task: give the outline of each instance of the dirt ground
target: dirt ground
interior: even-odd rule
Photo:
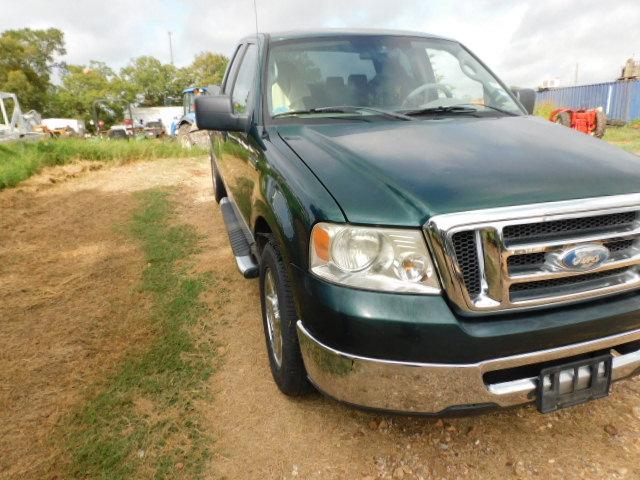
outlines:
[[[219,212],[212,198],[209,166],[206,159],[156,161],[89,171],[85,168],[40,176],[21,188],[0,192],[0,478],[53,478],[60,453],[50,442],[58,422],[69,410],[83,401],[94,383],[117,365],[124,351],[144,343],[148,333],[140,322],[146,313],[147,299],[135,289],[143,267],[140,250],[123,231],[136,205],[133,192],[160,185],[177,188],[182,221],[194,224],[203,238],[203,251],[199,254],[200,266],[226,283],[229,298],[222,299],[212,290],[206,296],[215,313],[210,319],[222,362],[209,381],[212,401],[199,404],[213,442],[207,478],[248,479],[423,479],[582,478],[593,479],[640,478],[640,379],[615,384],[611,397],[543,417],[530,406],[466,418],[446,419],[383,416],[351,409],[316,394],[295,401],[280,394],[270,376],[260,317],[257,281],[244,279],[237,272]]]

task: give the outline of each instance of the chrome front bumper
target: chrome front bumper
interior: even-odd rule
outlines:
[[[612,375],[614,381],[640,373],[640,350],[624,354],[618,354],[613,347],[640,339],[640,329],[595,340],[547,350],[488,360],[473,364],[444,364],[412,363],[361,357],[338,351],[317,341],[298,320],[297,327],[302,355],[309,379],[322,392],[338,400],[362,407],[399,412],[433,414],[495,406],[504,407],[534,402],[538,377],[522,378],[502,383],[486,384],[482,376],[489,372],[540,363],[605,349],[612,349],[613,359]],[[572,375],[562,375],[561,380],[561,389],[574,381]],[[590,373],[581,369],[578,374],[578,384],[583,384]]]

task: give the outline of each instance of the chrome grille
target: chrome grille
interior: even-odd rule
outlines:
[[[586,283],[611,277],[611,279],[615,281],[619,275],[627,272],[627,268],[604,271],[596,273],[589,273],[577,276],[522,283],[511,285],[510,290],[512,298],[523,292],[534,292],[538,295],[543,295],[547,296],[553,293],[549,289],[561,287],[575,287],[579,289]]]
[[[514,255],[509,257],[507,262],[508,264],[508,270],[510,274],[533,269],[540,269],[544,265],[546,258],[546,253],[530,253],[532,254]],[[624,252],[633,247],[634,241],[632,240],[624,240],[620,241],[603,242],[610,252],[615,253]]]
[[[640,194],[617,196],[458,213],[433,217],[425,228],[443,284],[450,298],[461,310],[476,313],[535,308],[590,299],[640,288]],[[609,258],[591,270],[580,271],[558,268],[548,257],[583,245],[604,245],[609,251]]]
[[[623,241],[607,242],[604,243],[611,252],[623,252],[628,250],[634,246],[634,240],[621,240]]]
[[[452,239],[457,261],[462,271],[466,288],[470,295],[476,295],[480,293],[481,286],[479,265],[477,247],[475,236],[475,232],[471,231],[463,231],[453,235]]]
[[[546,257],[545,253],[533,253],[522,255],[512,256],[508,258],[508,267],[509,273],[514,273],[520,270],[524,270],[544,264]]]
[[[575,218],[544,222],[510,225],[504,228],[503,235],[505,243],[509,244],[537,239],[558,237],[569,234],[578,235],[586,235],[592,233],[610,230],[616,231],[622,228],[631,228],[636,220],[636,212],[630,211],[621,213]]]

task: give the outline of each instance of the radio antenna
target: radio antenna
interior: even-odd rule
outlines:
[[[254,9],[255,23],[256,35],[257,37],[259,32],[258,23],[258,13],[257,9],[256,0],[253,0]]]

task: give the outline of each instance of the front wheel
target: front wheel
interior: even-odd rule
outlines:
[[[260,292],[264,330],[271,371],[278,388],[285,394],[291,396],[299,396],[308,391],[309,387],[297,337],[296,326],[297,316],[292,294],[284,263],[278,247],[273,238],[269,238],[262,252],[260,266]]]

